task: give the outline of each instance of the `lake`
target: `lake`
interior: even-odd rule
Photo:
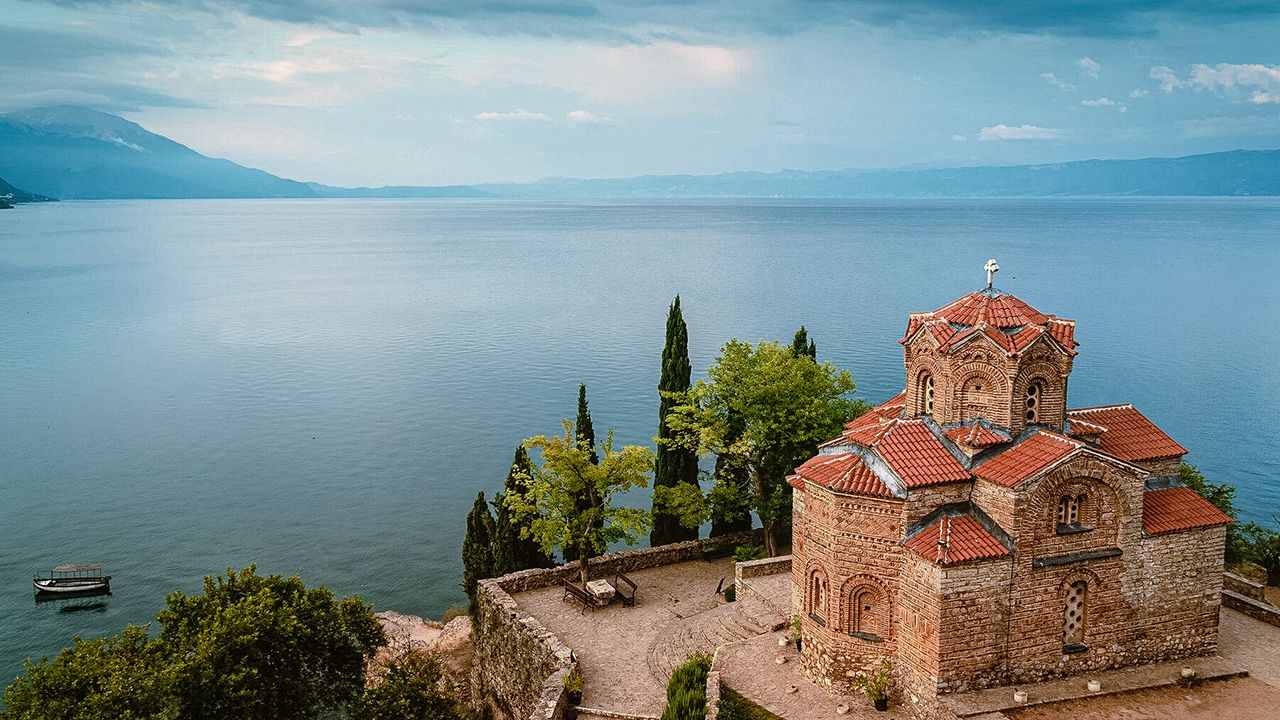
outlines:
[[[861,396],[880,402],[904,386],[900,338],[910,311],[930,310],[985,284],[984,261],[999,259],[997,285],[1047,312],[1076,319],[1080,348],[1069,390],[1072,407],[1130,401],[1182,443],[1209,478],[1236,484],[1243,518],[1270,522],[1280,511],[1280,306],[1280,200],[1172,198],[809,202],[725,201],[534,203],[495,201],[188,201],[76,202],[23,206],[0,214],[0,675],[12,678],[26,656],[54,653],[77,635],[97,636],[150,620],[170,590],[199,591],[203,575],[249,564],[367,598],[375,607],[432,616],[461,601],[459,556],[465,514],[477,492],[499,489],[519,440],[559,430],[558,419],[573,416],[578,382],[587,383],[597,434],[612,426],[621,443],[648,443],[656,430],[657,385],[667,306],[681,293],[695,373],[703,373],[725,339],[789,338],[804,323],[820,356],[852,371]],[[104,561],[116,591],[102,607],[78,613],[33,602],[30,577],[59,562]]]

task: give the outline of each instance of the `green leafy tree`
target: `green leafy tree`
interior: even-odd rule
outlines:
[[[498,494],[493,501],[495,516],[493,544],[494,577],[523,569],[552,567],[556,562],[541,549],[537,542],[527,537],[524,530],[531,520],[519,521],[512,516],[504,498],[513,494],[523,495],[528,492],[525,482],[532,474],[532,466],[526,449],[521,445],[516,448],[513,461],[505,482],[503,493]]]
[[[660,396],[658,442],[654,473],[654,489],[669,487],[682,483],[698,487],[698,456],[695,450],[670,443],[672,431],[667,422],[667,416],[679,397],[690,389],[691,369],[688,353],[688,332],[682,313],[679,294],[669,308],[659,387]],[[652,531],[650,535],[651,546],[696,539],[698,534],[697,525],[690,527],[682,524],[678,518],[661,510],[655,495]]]
[[[711,537],[751,530],[753,526],[751,511],[751,480],[748,465],[742,456],[726,453],[717,454],[709,495],[710,507]],[[741,438],[744,429],[741,422],[731,410],[726,420],[726,437],[731,445]]]
[[[700,451],[732,456],[745,465],[751,483],[746,501],[760,518],[764,528],[765,552],[771,556],[777,555],[779,528],[785,528],[790,516],[790,488],[784,476],[815,451],[817,444],[838,434],[844,423],[867,409],[866,404],[848,397],[856,387],[849,373],[829,363],[817,363],[807,356],[799,357],[776,342],[761,342],[756,346],[735,340],[726,344],[715,364],[708,371],[710,382],[700,381],[688,394],[686,403],[673,408],[668,420],[677,431],[676,442],[689,442],[695,438]],[[735,435],[730,418],[741,424],[741,433]],[[740,495],[737,489],[729,488],[725,494]]]
[[[1236,488],[1228,483],[1215,483],[1206,479],[1196,466],[1183,462],[1179,470],[1179,480],[1182,484],[1195,491],[1224,513],[1234,520],[1238,514],[1234,504]],[[1234,523],[1227,525],[1225,557],[1226,563],[1236,563],[1246,559],[1249,554],[1249,543],[1241,528]]]
[[[797,357],[808,357],[816,361],[816,343],[808,337],[807,331],[804,325],[801,325],[794,337],[790,352]]]
[[[415,652],[396,657],[386,662],[380,677],[353,706],[349,716],[357,720],[462,720],[465,714],[445,689],[441,661],[435,656],[427,653]]]
[[[159,644],[152,641],[144,627],[131,626],[117,636],[86,641],[76,638],[74,645],[64,650],[52,661],[46,658],[37,663],[27,662],[25,672],[4,690],[3,701],[6,710],[0,710],[0,718],[7,720],[113,720],[119,718],[156,720],[177,718],[177,704],[172,694],[172,676],[167,667]]]
[[[618,496],[633,488],[647,488],[654,455],[649,448],[633,445],[614,450],[612,429],[608,432],[604,443],[589,449],[582,445],[573,423],[564,420],[564,436],[537,436],[526,441],[526,446],[541,452],[542,467],[534,467],[525,496],[509,495],[505,499],[514,517],[527,524],[528,536],[537,541],[544,552],[574,550],[580,561],[580,577],[583,587],[589,579],[589,561],[592,555],[604,552],[612,542],[636,543],[639,534],[650,529],[650,513],[642,509],[618,506]],[[587,510],[581,510],[581,497],[588,497]]]
[[[170,594],[157,618],[162,629],[158,639],[174,677],[174,689],[180,716],[196,720],[220,718],[311,718],[323,711],[342,709],[364,690],[366,662],[385,641],[385,634],[368,604],[358,598],[337,599],[324,587],[307,589],[298,577],[260,576],[253,565],[239,572],[228,569],[226,576],[206,577],[203,595]]]
[[[474,613],[476,606],[476,596],[478,580],[495,576],[494,549],[495,522],[486,503],[484,493],[480,492],[467,516],[466,523],[466,532],[462,548],[463,572],[463,589],[468,594],[470,611]]]
[[[238,718],[252,720],[313,718],[325,713],[345,711],[364,691],[366,662],[385,641],[385,635],[370,607],[359,598],[336,599],[325,587],[306,588],[298,577],[260,576],[252,566],[238,572],[229,569],[225,577],[206,577],[203,595],[170,594],[157,618],[161,631],[153,640],[142,627],[130,627],[116,637],[77,643],[53,660],[34,664],[5,691],[4,719],[46,718],[85,720],[120,718],[143,720]]]
[[[1247,545],[1246,558],[1264,567],[1267,572],[1267,585],[1280,586],[1280,533],[1273,529],[1262,526],[1255,522],[1248,522],[1240,529]],[[1276,518],[1276,522],[1280,525],[1280,518]]]

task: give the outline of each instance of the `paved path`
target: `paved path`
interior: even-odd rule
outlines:
[[[737,602],[725,604],[702,613],[674,621],[665,626],[650,645],[647,655],[647,663],[651,676],[664,687],[675,668],[686,661],[691,655],[699,653],[712,654],[718,647],[747,638],[769,633],[785,624],[785,619],[760,599],[747,597]]]
[[[1250,675],[1280,690],[1280,627],[1273,626],[1238,612],[1224,608],[1220,615],[1219,644],[1219,655],[1248,669]],[[1276,717],[1280,717],[1279,709]]]

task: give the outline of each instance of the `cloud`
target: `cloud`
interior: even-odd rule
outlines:
[[[1129,96],[1132,99],[1138,99],[1144,97],[1148,95],[1148,91],[1144,89],[1138,88],[1130,91]]]
[[[539,112],[533,112],[523,109],[519,109],[509,112],[498,112],[488,111],[479,113],[474,116],[475,120],[481,122],[513,122],[517,123],[538,122],[547,122],[551,120],[550,116]]]
[[[1056,76],[1053,72],[1046,72],[1041,74],[1041,77],[1045,79],[1048,83],[1062,90],[1070,92],[1076,92],[1076,87],[1072,84],[1062,80]]]
[[[1098,97],[1100,98],[1082,100],[1081,105],[1087,107],[1115,108],[1120,112],[1127,112],[1127,106],[1123,104],[1106,97]]]
[[[592,125],[609,124],[613,122],[610,118],[596,115],[586,110],[574,110],[566,113],[565,118],[570,125]]]
[[[984,141],[1009,140],[1046,140],[1059,138],[1062,130],[1051,128],[1045,128],[1026,124],[1014,127],[1003,124],[998,124],[994,126],[982,128],[979,133],[979,140]]]
[[[954,142],[964,142],[968,140],[967,136],[960,134],[953,134],[950,139]]]
[[[1180,77],[1172,69],[1165,66],[1155,66],[1150,70],[1151,77],[1160,81],[1161,89],[1168,93],[1181,88],[1187,88],[1215,93],[1225,97],[1239,97],[1248,96],[1248,101],[1254,104],[1280,104],[1280,66],[1270,66],[1262,64],[1242,64],[1220,63],[1213,66],[1202,64],[1193,64],[1185,78]]]
[[[1083,74],[1095,79],[1099,78],[1099,73],[1101,69],[1101,65],[1087,56],[1078,59],[1077,63]]]
[[[715,37],[755,34],[782,36],[840,25],[867,25],[883,27],[910,27],[919,32],[947,35],[977,31],[1079,37],[1152,37],[1162,24],[1174,23],[1203,26],[1270,18],[1280,14],[1280,4],[1242,0],[1231,2],[1190,2],[1186,0],[1099,0],[1043,3],[1030,10],[1025,0],[990,0],[986,2],[939,3],[934,0],[774,0],[767,2],[736,2],[732,0],[670,0],[638,3],[628,0],[387,0],[379,2],[354,2],[350,0],[171,0],[171,4],[218,13],[237,13],[257,18],[352,32],[374,28],[438,27],[494,35],[604,37],[616,42],[643,41],[689,33]],[[56,4],[75,6],[106,6],[132,4],[129,0],[53,0]]]

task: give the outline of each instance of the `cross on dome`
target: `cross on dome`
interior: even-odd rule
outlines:
[[[993,288],[994,275],[1000,269],[995,259],[989,259],[983,267],[987,274],[988,289]]]

